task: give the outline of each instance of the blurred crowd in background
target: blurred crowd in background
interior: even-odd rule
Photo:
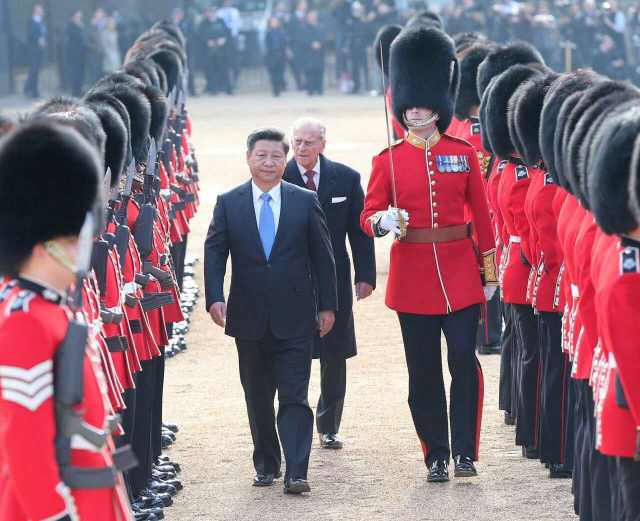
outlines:
[[[222,0],[215,5],[196,0],[179,3],[172,13],[173,19],[179,24],[188,40],[190,64],[189,88],[192,94],[231,94],[243,86],[248,70],[254,79],[256,70],[266,72],[257,88],[270,86],[273,95],[278,96],[284,91],[300,90],[312,95],[322,95],[326,85],[345,93],[380,92],[380,80],[374,59],[372,45],[376,33],[384,24],[403,23],[416,12],[428,8],[439,13],[449,34],[473,31],[482,33],[494,41],[523,40],[533,43],[543,54],[548,64],[556,70],[590,67],[613,78],[640,82],[640,3],[636,1],[555,0],[498,2],[486,0],[427,1],[399,0]],[[137,18],[116,9],[98,8],[88,15],[86,11],[76,10],[64,27],[53,28],[57,38],[49,38],[42,6],[36,4],[23,41],[26,77],[22,90],[29,96],[40,97],[38,75],[45,63],[54,64],[59,80],[58,89],[77,95],[103,75],[117,69],[122,60],[122,49],[128,49],[136,35],[156,20]],[[50,41],[55,41],[55,49],[46,49]]]

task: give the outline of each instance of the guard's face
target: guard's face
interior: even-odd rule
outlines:
[[[283,143],[277,141],[259,140],[255,145],[252,151],[247,153],[247,163],[250,169],[252,177],[259,183],[269,185],[276,185],[282,178],[286,164],[286,156]]]
[[[425,107],[412,107],[414,108],[407,109],[405,113],[405,118],[408,124],[415,124],[415,126],[420,126],[423,122],[431,119],[436,113]]]
[[[320,154],[324,152],[326,143],[321,134],[316,128],[303,128],[295,130],[292,141],[292,146],[296,162],[307,170],[313,169],[317,163]]]

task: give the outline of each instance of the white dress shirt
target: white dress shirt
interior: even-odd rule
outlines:
[[[313,180],[317,189],[319,189],[320,177],[320,160],[319,157],[316,163],[312,170],[314,173]],[[303,181],[306,185],[307,181],[306,174],[307,170],[303,167],[300,164],[296,163],[300,172]]]
[[[279,183],[268,192],[271,196],[270,204],[274,217],[275,230],[277,233],[279,222],[281,207],[281,183]],[[264,201],[261,198],[263,192],[253,181],[251,182],[253,199],[257,226],[259,230],[260,213]]]

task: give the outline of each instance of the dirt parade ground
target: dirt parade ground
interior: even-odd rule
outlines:
[[[355,305],[359,355],[348,362],[348,388],[341,433],[346,445],[342,451],[321,450],[316,437],[312,451],[309,476],[313,492],[307,497],[283,496],[281,482],[268,489],[252,487],[251,441],[234,342],[215,326],[204,309],[203,298],[194,313],[188,352],[168,361],[165,383],[165,419],[181,426],[178,441],[170,450],[171,458],[181,463],[185,488],[175,499],[174,506],[165,511],[166,519],[183,521],[252,520],[467,520],[572,520],[570,481],[550,481],[540,463],[523,460],[513,444],[513,428],[503,425],[501,413],[497,410],[498,356],[482,357],[486,394],[478,478],[431,485],[426,483],[426,471],[407,405],[407,376],[399,328],[395,315],[383,305],[388,261],[389,240],[377,241],[378,288],[372,297]],[[372,156],[384,148],[385,138],[382,98],[333,96],[318,98],[289,94],[279,99],[257,95],[194,98],[189,101],[201,174],[201,211],[193,221],[188,251],[202,260],[204,240],[217,195],[247,180],[250,176],[244,160],[246,135],[259,126],[276,126],[288,130],[295,117],[310,115],[323,119],[328,128],[327,156],[360,170],[366,187]],[[314,410],[319,393],[319,366],[314,362],[309,402]],[[27,110],[22,102],[13,100],[5,108],[11,113]],[[202,261],[197,266],[198,283],[203,290]]]

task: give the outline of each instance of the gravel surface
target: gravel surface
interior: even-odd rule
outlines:
[[[268,489],[252,488],[251,441],[233,340],[225,336],[204,311],[203,298],[194,314],[187,352],[167,362],[165,397],[165,418],[181,427],[176,446],[168,451],[171,457],[182,464],[185,488],[165,515],[168,520],[459,520],[574,520],[569,480],[550,480],[539,462],[524,460],[514,445],[514,428],[505,426],[497,406],[499,356],[481,357],[485,378],[485,402],[479,477],[442,484],[427,484],[425,468],[407,404],[407,378],[399,327],[395,315],[383,305],[390,240],[377,241],[378,289],[371,298],[354,306],[360,355],[348,362],[348,386],[342,433],[345,443],[344,451],[324,451],[314,439],[309,476],[313,492],[307,497],[283,496],[281,482]],[[347,163],[361,172],[366,187],[372,156],[382,150],[385,144],[382,97],[331,96],[312,98],[297,94],[287,94],[277,100],[266,96],[200,97],[189,100],[202,181],[201,210],[193,223],[189,244],[190,254],[203,257],[203,243],[217,194],[244,182],[250,176],[244,160],[246,135],[257,126],[276,126],[288,130],[295,117],[309,114],[320,118],[328,125],[328,158]],[[314,361],[310,400],[314,410],[319,392],[319,365]],[[199,285],[203,289],[201,262],[197,267]]]

